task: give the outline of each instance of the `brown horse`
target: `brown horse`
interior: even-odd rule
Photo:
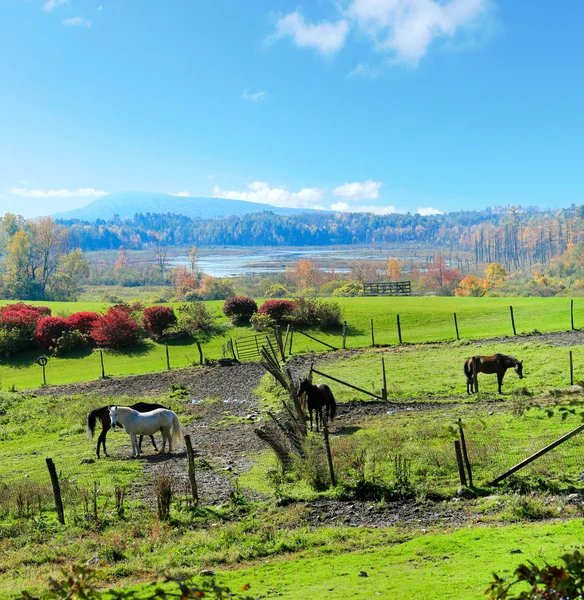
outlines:
[[[521,380],[523,377],[523,362],[511,356],[500,354],[496,354],[491,356],[474,356],[465,361],[464,368],[467,384],[467,394],[479,391],[474,389],[474,385],[473,360],[476,360],[477,370],[477,374],[481,372],[487,374],[497,374],[498,384],[498,393],[502,394],[501,388],[503,379],[507,369],[513,368]]]
[[[316,431],[319,432],[319,416],[321,425],[323,425],[323,406],[325,410],[326,423],[335,419],[337,406],[332,392],[329,386],[325,384],[314,385],[306,379],[301,381],[298,391],[299,396],[306,392],[307,398],[307,407],[309,412],[310,422],[310,430],[313,431],[313,413],[315,411]]]
[[[97,419],[101,420],[102,430],[98,438],[98,442],[96,454],[98,459],[100,458],[100,445],[102,445],[105,456],[108,456],[106,448],[106,437],[107,433],[112,426],[109,411],[109,406],[105,406],[92,410],[87,416],[87,434],[93,437]],[[129,407],[139,412],[146,413],[161,408],[167,408],[167,407],[154,403],[139,402]],[[156,452],[157,450],[153,435],[149,435],[154,448]],[[140,435],[139,446],[141,450],[143,436]]]

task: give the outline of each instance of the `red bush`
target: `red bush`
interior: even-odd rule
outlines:
[[[43,318],[38,322],[35,334],[35,340],[38,346],[44,349],[53,348],[64,332],[69,330],[69,326],[65,318],[48,316]]]
[[[231,317],[236,320],[245,320],[249,321],[250,318],[258,309],[256,302],[251,298],[243,296],[232,296],[226,300],[222,308],[223,312],[226,316]]]
[[[147,332],[154,337],[161,337],[166,330],[177,322],[177,318],[172,307],[158,306],[152,306],[143,310],[142,323]]]
[[[261,314],[267,314],[270,318],[276,322],[281,322],[292,319],[295,307],[295,302],[288,300],[275,300],[268,300],[261,306],[258,312]]]
[[[92,325],[91,335],[97,346],[115,349],[126,347],[130,347],[136,344],[139,339],[139,328],[137,323],[128,312],[118,307],[114,306],[109,309],[105,315],[100,315],[97,321]]]
[[[8,304],[0,307],[0,315],[3,315],[7,312],[14,312],[27,311],[38,315],[37,322],[40,318],[51,315],[51,309],[45,306],[36,306],[27,304],[23,302],[16,302],[18,303]]]
[[[99,315],[94,312],[77,312],[79,313],[74,313],[67,317],[67,324],[71,330],[77,330],[86,335],[91,335],[92,327],[95,322],[99,319]]]

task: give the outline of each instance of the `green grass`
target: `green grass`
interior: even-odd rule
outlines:
[[[523,379],[519,379],[513,368],[507,371],[502,385],[503,395],[498,396],[496,375],[479,374],[480,398],[497,397],[501,399],[528,392],[537,395],[559,388],[565,388],[570,386],[569,351],[573,351],[574,381],[584,379],[584,346],[561,347],[535,342],[521,342],[516,343],[459,345],[460,343],[408,346],[383,351],[368,350],[315,367],[320,371],[377,394],[381,394],[382,382],[382,369],[381,358],[384,357],[387,376],[388,398],[393,401],[417,399],[444,400],[455,398],[476,401],[477,395],[467,396],[466,381],[463,371],[464,362],[470,355],[489,355],[498,352],[509,354],[523,361]],[[314,374],[314,383],[329,383],[336,397],[342,401],[356,399],[367,400],[371,397]]]
[[[342,307],[348,326],[347,348],[371,346],[370,319],[374,320],[375,342],[379,345],[395,345],[397,341],[396,314],[400,314],[403,343],[420,343],[453,340],[455,336],[452,313],[457,312],[461,338],[465,340],[512,334],[509,316],[509,305],[513,304],[518,332],[567,330],[570,326],[570,304],[567,298],[458,298],[424,297],[388,298],[375,297],[371,298],[341,298],[337,300]],[[106,374],[117,376],[160,371],[166,368],[164,346],[147,340],[140,347],[125,352],[105,354]],[[47,367],[47,382],[54,385],[98,378],[101,372],[98,354],[82,352],[66,358],[53,358]],[[42,382],[42,373],[35,360],[41,353],[32,351],[3,362],[0,366],[0,384],[3,389],[24,389],[36,387]],[[250,327],[231,326],[221,311],[223,300],[206,303],[219,322],[227,326],[226,332],[203,344],[204,357],[216,359],[222,356],[222,347],[229,339],[254,334]],[[193,343],[176,342],[170,346],[171,366],[177,368],[187,366],[199,360],[197,348]],[[74,311],[101,311],[106,305],[98,302],[57,303],[37,303],[49,305],[54,314],[66,316]],[[294,354],[325,350],[324,346],[296,332],[293,342]],[[308,330],[311,334],[336,347],[342,346],[341,333]],[[575,301],[575,326],[584,322],[584,301]]]
[[[299,553],[287,559],[266,560],[252,567],[220,572],[216,581],[237,591],[247,584],[251,586],[248,593],[255,597],[276,597],[286,599],[311,598],[317,600],[355,598],[371,599],[376,597],[397,599],[472,600],[482,598],[493,572],[508,576],[520,562],[532,560],[541,565],[545,561],[557,562],[561,555],[578,547],[584,531],[582,520],[567,523],[552,523],[494,528],[473,528],[433,535],[425,535],[400,543],[392,542],[388,535],[388,547],[369,550],[343,551],[341,541],[308,553]],[[360,570],[365,570],[369,577],[358,577]]]

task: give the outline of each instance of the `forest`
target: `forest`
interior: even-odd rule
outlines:
[[[428,216],[406,213],[379,216],[369,213],[342,213],[326,211],[287,216],[267,212],[209,220],[190,218],[174,214],[137,214],[131,219],[97,220],[93,222],[58,221],[69,233],[70,245],[85,251],[109,249],[141,249],[156,246],[211,246],[224,245],[247,246],[316,246],[366,244],[422,244],[447,250],[464,252],[473,258],[475,270],[483,263],[499,262],[508,270],[530,268],[534,265],[549,265],[553,257],[563,254],[569,245],[583,240],[584,205],[573,205],[566,209],[543,211],[536,208],[496,207],[481,211],[464,211]]]

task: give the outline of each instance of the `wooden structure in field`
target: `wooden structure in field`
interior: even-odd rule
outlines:
[[[375,282],[364,282],[364,296],[407,296],[411,295],[411,282],[409,281]]]

